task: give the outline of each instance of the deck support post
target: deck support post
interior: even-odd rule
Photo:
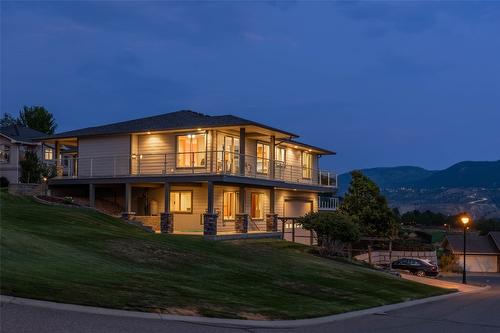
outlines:
[[[89,207],[94,208],[95,206],[95,184],[89,184]]]
[[[122,214],[122,218],[126,220],[133,220],[136,212],[132,212],[132,187],[131,183],[125,183],[125,210]]]
[[[270,151],[269,170],[270,171],[269,174],[271,179],[275,179],[275,150],[276,152],[275,143],[275,137],[273,134],[270,138]]]
[[[277,232],[278,230],[278,216],[275,212],[275,203],[276,191],[274,187],[270,189],[270,210],[269,214],[266,214],[266,231],[269,232]]]
[[[239,145],[240,143],[239,150],[240,154],[239,159],[239,168],[240,174],[241,176],[245,176],[245,168],[246,164],[245,160],[246,148],[245,150],[246,133],[246,129],[244,128],[240,128],[240,132]]]
[[[217,223],[218,215],[214,211],[214,183],[209,181],[208,184],[207,208],[207,212],[203,214],[204,236],[217,236]]]
[[[164,184],[164,212],[160,214],[160,232],[162,233],[166,233],[170,234],[174,232],[174,220],[173,215],[170,210],[170,194],[171,188],[170,183],[166,182]]]
[[[63,174],[61,156],[60,152],[61,150],[60,143],[57,139],[55,142],[55,150],[56,168],[56,175],[58,176],[62,176]]]

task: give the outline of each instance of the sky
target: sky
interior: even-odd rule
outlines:
[[[101,1],[91,2],[61,1],[55,2],[1,1],[0,111],[16,115],[23,105],[42,105],[55,115],[58,125],[57,132],[187,109],[213,115],[232,114],[260,122],[301,135],[301,141],[336,151],[337,156],[324,156],[320,166],[339,172],[360,168],[383,166],[414,165],[432,169],[442,169],[462,160],[499,160],[500,154],[500,1],[420,2],[405,1],[295,2],[202,1],[166,2]]]

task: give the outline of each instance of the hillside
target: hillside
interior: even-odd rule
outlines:
[[[252,319],[289,319],[321,316],[445,293],[449,291],[407,281],[357,265],[321,258],[309,253],[309,247],[280,240],[207,241],[197,236],[165,235],[147,233],[136,227],[89,209],[46,206],[28,198],[12,196],[0,190],[1,215],[0,226],[1,294],[61,302],[150,312]]]
[[[461,162],[443,170],[432,171],[417,167],[408,166],[362,169],[361,171],[371,179],[378,184],[384,194],[388,199],[391,206],[399,208],[402,213],[413,209],[437,211],[446,214],[454,214],[465,211],[469,212],[475,217],[500,217],[500,161],[480,162],[469,161]],[[343,195],[348,188],[351,178],[349,172],[339,176],[339,194]]]

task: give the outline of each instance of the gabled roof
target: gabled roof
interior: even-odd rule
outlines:
[[[466,250],[468,254],[500,254],[500,249],[496,245],[492,238],[488,235],[483,236],[473,233],[468,233],[466,239]],[[454,234],[452,235],[447,235],[445,239],[451,251],[455,254],[463,254],[463,234]]]
[[[188,129],[200,127],[216,127],[252,125],[279,132],[291,137],[297,137],[297,135],[252,121],[231,115],[211,116],[187,110],[173,112],[149,117],[114,123],[106,125],[86,128],[64,132],[49,136],[44,137],[44,139],[54,139],[98,135],[121,134],[137,132],[156,131],[184,129]]]
[[[19,125],[11,125],[5,126],[0,128],[0,134],[5,137],[9,138],[11,141],[29,144],[37,144],[40,142],[39,138],[46,136],[47,134],[30,128]]]

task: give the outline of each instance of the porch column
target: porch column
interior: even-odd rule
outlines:
[[[269,165],[270,172],[270,178],[273,179],[275,178],[275,137],[273,134],[270,138],[270,162],[269,160],[270,166]]]
[[[55,142],[55,149],[56,167],[56,175],[58,176],[62,176],[63,174],[60,152],[60,143],[57,139]]]
[[[239,140],[240,146],[239,145],[240,157],[240,175],[244,176],[245,174],[245,164],[246,166],[245,160],[246,148],[245,150],[246,133],[246,129],[244,128],[240,128],[240,136]]]
[[[214,210],[214,183],[209,181],[208,184],[207,207],[207,212],[203,214],[204,230],[204,236],[217,236],[217,221],[218,217]]]
[[[244,186],[240,186],[239,189],[239,213],[236,214],[235,227],[235,232],[240,233],[247,233],[248,231],[249,218],[249,214],[245,212],[245,202],[246,197],[245,188]]]
[[[127,220],[131,220],[135,217],[135,212],[132,212],[132,207],[131,209],[132,203],[132,187],[131,183],[125,183],[125,210],[122,214],[122,218]]]
[[[93,184],[89,184],[89,207],[94,208],[95,206],[95,185]]]
[[[160,216],[160,232],[163,233],[173,233],[174,230],[174,226],[173,215],[170,210],[170,192],[171,188],[170,183],[166,182],[164,184],[164,211]]]
[[[270,210],[269,214],[266,214],[266,231],[269,232],[276,232],[278,231],[277,226],[278,226],[278,222],[277,218],[278,216],[275,212],[275,203],[276,191],[274,187],[270,189]]]

